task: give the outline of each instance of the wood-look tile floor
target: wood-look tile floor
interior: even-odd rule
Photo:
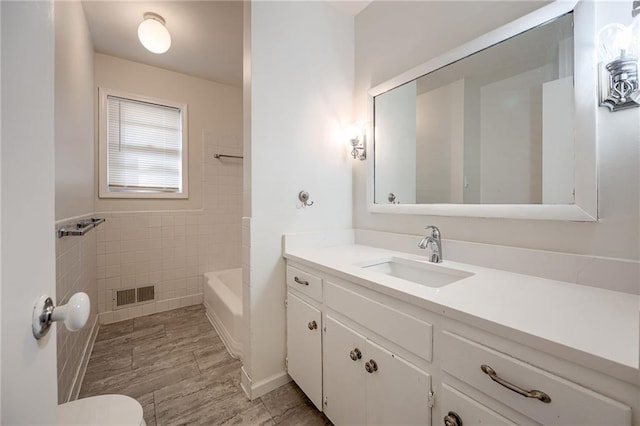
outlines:
[[[318,411],[297,386],[291,382],[253,401],[247,399],[240,387],[240,363],[228,354],[220,338],[207,319],[202,304],[101,326],[89,361],[79,397],[113,393],[128,395],[138,400],[143,407],[147,426],[163,425],[327,425],[331,422]]]

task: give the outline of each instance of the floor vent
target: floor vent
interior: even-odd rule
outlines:
[[[142,302],[149,301],[154,299],[154,286],[145,286],[147,287],[143,287],[137,288],[137,302]]]
[[[114,291],[113,302],[113,309],[117,309],[133,305],[155,300],[155,285],[142,287]]]

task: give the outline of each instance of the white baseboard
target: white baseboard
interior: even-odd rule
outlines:
[[[292,380],[285,370],[260,381],[255,383],[251,382],[251,385],[249,399],[253,400],[260,397],[281,386],[286,384]],[[243,369],[243,374],[247,374],[246,373]]]
[[[78,399],[82,384],[97,335],[99,328],[99,316],[96,315],[92,325],[91,332],[85,346],[80,364],[77,371],[68,396],[65,401],[66,402],[72,401]]]
[[[251,395],[251,384],[252,382],[244,367],[243,365],[241,368],[241,384],[240,382],[241,388],[249,400],[252,400]]]

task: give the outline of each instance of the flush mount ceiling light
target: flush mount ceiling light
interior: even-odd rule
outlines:
[[[148,12],[143,15],[144,19],[138,28],[138,36],[141,43],[146,49],[154,53],[159,54],[165,53],[171,47],[171,37],[165,25],[165,20],[160,15],[150,12]]]

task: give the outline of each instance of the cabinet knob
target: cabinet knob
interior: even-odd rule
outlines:
[[[377,363],[372,359],[365,363],[365,369],[368,373],[372,373],[378,370]]]
[[[358,348],[354,348],[354,350],[350,351],[350,358],[354,361],[356,361],[362,358],[362,356],[361,352]]]
[[[444,422],[445,426],[463,426],[463,423],[459,415],[453,411],[449,411],[447,415],[444,418]]]
[[[309,321],[308,326],[309,330],[313,330],[317,329],[317,324],[315,320],[314,320],[310,322]]]

